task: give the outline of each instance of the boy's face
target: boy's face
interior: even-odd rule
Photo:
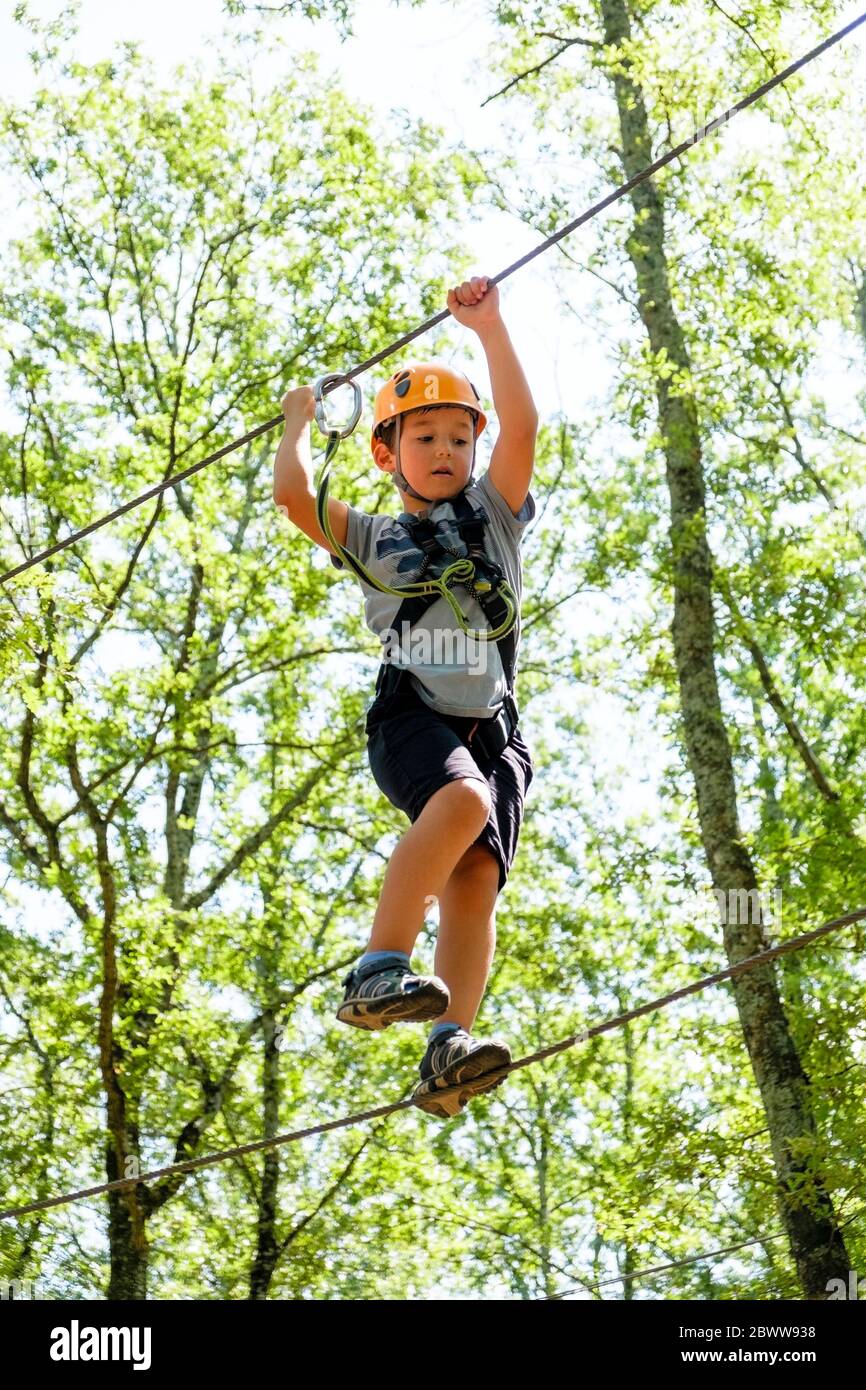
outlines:
[[[470,411],[455,405],[434,410],[427,414],[408,412],[401,419],[400,462],[403,475],[416,490],[435,501],[456,495],[468,482],[472,465],[474,425]],[[375,456],[378,466],[389,472],[394,473],[396,457],[380,439],[375,446]],[[416,510],[425,505],[400,490],[408,510]]]

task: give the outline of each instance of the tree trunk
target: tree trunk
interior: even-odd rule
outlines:
[[[109,1215],[108,1226],[110,1265],[110,1276],[106,1294],[107,1300],[145,1300],[147,1296],[148,1248],[145,1236],[144,1224],[136,1188],[123,1188],[107,1193]],[[108,1181],[114,1181],[128,1175],[118,1170],[117,1156],[113,1142],[110,1138],[106,1146],[106,1169]],[[130,1202],[130,1194],[136,1194],[136,1200]]]
[[[626,245],[636,276],[640,314],[657,362],[656,389],[669,492],[674,606],[672,632],[687,758],[695,785],[702,842],[715,891],[724,904],[759,903],[758,884],[750,857],[741,839],[730,747],[723,719],[715,665],[711,557],[707,538],[701,442],[695,403],[688,384],[690,366],[682,332],[673,307],[666,256],[662,201],[654,183],[649,179],[630,192],[635,221]],[[767,1117],[778,1186],[777,1201],[805,1298],[826,1298],[828,1279],[846,1276],[850,1266],[830,1197],[810,1158],[817,1139],[808,1080],[789,1029],[772,966],[762,966],[733,979],[732,988],[752,1066]],[[618,112],[623,162],[628,179],[652,161],[649,126],[641,89],[632,76],[628,55],[619,57],[611,75]],[[767,946],[760,908],[740,922],[738,913],[722,912],[725,951],[731,965]],[[605,44],[618,47],[631,40],[627,0],[601,0]]]
[[[277,1228],[279,1181],[279,1149],[273,1148],[264,1151],[261,1186],[259,1195],[256,1254],[250,1272],[250,1300],[266,1300],[280,1253],[276,1233]],[[263,1020],[262,1034],[264,1045],[263,1096],[264,1121],[262,1138],[272,1138],[278,1133],[280,1089],[280,1060],[279,1047],[280,1031],[273,1009],[265,1009],[262,1016]]]

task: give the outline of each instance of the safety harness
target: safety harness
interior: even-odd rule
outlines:
[[[517,632],[519,628],[519,603],[499,564],[487,555],[484,545],[484,522],[462,493],[451,500],[458,529],[468,552],[464,557],[444,545],[427,517],[400,518],[424,552],[424,562],[417,580],[397,588],[383,582],[334,537],[328,514],[328,494],[331,463],[341,440],[351,433],[360,417],[362,402],[357,383],[339,373],[319,378],[314,387],[317,425],[328,441],[317,484],[317,519],[332,548],[332,563],[338,568],[346,567],[373,589],[400,597],[403,601],[394,619],[400,632],[404,621],[411,627],[437,598],[443,598],[452,609],[459,629],[478,641],[497,641],[506,683],[506,694],[494,715],[476,720],[465,741],[490,759],[498,755],[508,743],[518,723],[519,713],[513,689]],[[367,714],[368,734],[390,698],[408,685],[409,671],[383,660],[377,678],[375,699]],[[338,382],[351,384],[356,395],[352,418],[342,430],[329,425],[324,412],[324,387]],[[473,630],[451,590],[456,583],[465,587],[476,599],[491,627]],[[438,577],[423,578],[434,558],[455,556]]]
[[[508,615],[508,606],[497,588],[504,578],[501,566],[487,555],[484,544],[485,517],[471,506],[462,491],[449,500],[454,509],[457,527],[478,575],[484,581],[481,587],[472,579],[463,580],[464,585],[478,602],[493,631],[502,627]],[[506,682],[506,693],[495,715],[477,720],[467,737],[467,743],[488,758],[496,757],[505,747],[518,723],[519,713],[513,689],[516,646],[517,621],[496,641]],[[418,577],[420,579],[433,561],[459,553],[444,545],[428,517],[415,516],[399,519],[424,554],[424,563]],[[368,730],[374,726],[378,714],[398,691],[409,688],[409,671],[384,660],[378,673],[375,702],[368,713]],[[394,618],[394,627],[401,633],[419,620],[439,595],[434,593],[404,599]]]

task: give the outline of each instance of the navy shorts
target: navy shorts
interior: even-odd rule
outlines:
[[[525,797],[535,773],[531,755],[518,726],[504,749],[491,760],[472,750],[466,740],[477,719],[442,715],[427,705],[411,687],[404,686],[368,719],[367,753],[373,777],[388,800],[414,823],[432,794],[451,781],[468,778],[484,782],[491,791],[491,806],[488,822],[474,843],[490,848],[499,865],[499,893],[503,889],[515,857],[524,808]]]

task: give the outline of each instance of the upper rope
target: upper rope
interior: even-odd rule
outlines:
[[[800,69],[846,37],[866,21],[865,12],[755,89],[729,109],[713,119],[583,213],[498,274],[488,279],[491,285],[499,283],[622,197],[666,165],[686,152],[740,111],[744,110]],[[181,472],[171,476],[140,495],[4,573],[0,577],[1,585],[68,547],[115,519],[190,477],[198,471],[280,425],[284,417],[280,414],[218,450]],[[411,342],[421,334],[450,316],[450,310],[445,309],[370,358],[346,372],[333,377],[324,391],[336,389],[338,382],[348,382]]]

